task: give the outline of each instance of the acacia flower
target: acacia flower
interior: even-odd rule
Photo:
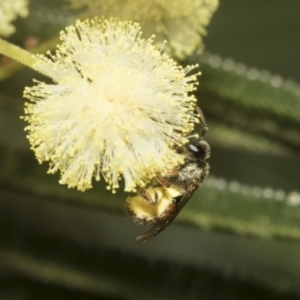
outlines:
[[[185,76],[194,66],[183,68],[176,64],[167,54],[163,54],[154,47],[152,38],[145,40],[141,38],[140,26],[136,23],[114,20],[97,19],[77,21],[76,25],[67,27],[61,34],[62,43],[50,57],[39,55],[35,68],[51,78],[56,84],[48,84],[40,82],[35,86],[25,88],[24,96],[31,100],[26,105],[24,118],[29,124],[26,128],[31,146],[39,162],[50,161],[49,173],[60,171],[61,176],[60,183],[75,187],[82,191],[92,187],[92,177],[99,181],[102,176],[113,191],[119,187],[119,179],[124,178],[126,191],[135,191],[136,185],[143,186],[158,174],[165,174],[167,170],[182,163],[185,158],[175,151],[176,145],[181,145],[187,142],[186,136],[193,130],[194,124],[198,122],[198,117],[194,112],[196,98],[188,94],[195,89],[196,75]]]
[[[206,34],[206,27],[209,23],[212,16],[218,6],[219,0],[150,0],[69,0],[73,9],[87,5],[90,15],[103,15],[107,17],[117,17],[123,20],[132,20],[140,23],[145,37],[149,37],[154,33],[156,36],[156,45],[161,45],[164,40],[168,41],[168,48],[172,54],[181,59],[192,54],[197,47],[200,53],[203,49],[202,36]]]
[[[13,21],[17,18],[18,15],[22,17],[26,17],[28,14],[28,8],[27,8],[29,0],[0,0],[0,35],[4,36],[8,36],[12,34],[15,30],[15,27],[10,23]]]

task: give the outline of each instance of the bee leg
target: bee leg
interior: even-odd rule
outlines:
[[[167,179],[160,176],[156,176],[156,181],[164,187],[168,188],[170,187],[170,183]]]
[[[153,198],[147,191],[147,190],[142,187],[138,187],[140,186],[136,187],[136,190],[139,195],[146,200],[148,204],[153,205],[153,206],[157,204],[158,200],[158,196],[156,192],[155,191],[154,200]]]
[[[178,175],[178,170],[176,169],[170,169],[170,171],[169,169],[165,175],[166,175],[166,176],[167,178],[164,177],[163,177],[159,175],[156,176],[155,179],[159,184],[166,188],[169,188],[171,185],[169,180],[167,179],[168,178],[172,179],[173,177],[177,177]]]

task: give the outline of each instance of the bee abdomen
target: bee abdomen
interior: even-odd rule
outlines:
[[[127,198],[127,211],[136,223],[150,225],[159,224],[164,222],[169,219],[172,214],[176,208],[176,197],[180,196],[183,192],[178,188],[173,186],[166,188],[157,186],[155,187],[150,187],[147,191],[151,196],[157,198],[157,204],[153,205],[149,204],[140,194],[136,196]]]

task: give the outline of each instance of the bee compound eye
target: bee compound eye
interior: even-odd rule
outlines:
[[[205,155],[205,150],[203,146],[201,145],[203,144],[189,144],[188,147],[188,151],[192,153],[194,156],[199,158]]]

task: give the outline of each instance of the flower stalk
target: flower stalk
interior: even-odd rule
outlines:
[[[23,64],[24,65],[41,73],[44,73],[39,69],[37,67],[37,62],[38,60],[36,56],[25,50],[2,39],[0,37],[0,53],[18,62]]]

